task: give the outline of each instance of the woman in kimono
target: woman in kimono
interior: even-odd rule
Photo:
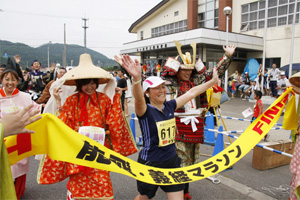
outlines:
[[[1,119],[5,114],[20,110],[24,108],[29,105],[34,104],[34,108],[40,109],[38,105],[33,101],[32,102],[31,97],[29,94],[22,92],[18,90],[17,86],[20,80],[15,67],[11,59],[9,57],[6,67],[3,72],[0,78],[3,86],[0,90],[0,115]],[[12,175],[14,180],[17,198],[20,199],[24,195],[26,180],[26,174],[29,169],[29,158],[24,158],[24,159],[15,164],[11,166]]]
[[[290,165],[290,169],[293,175],[291,183],[290,200],[296,200],[300,198],[300,142],[299,138],[300,132],[300,97],[298,100],[297,114],[298,120],[298,126],[297,130],[292,131],[291,138],[292,140],[295,144],[293,155]],[[289,80],[291,84],[293,87],[294,92],[300,95],[300,72],[299,72],[291,76]]]
[[[68,97],[62,106],[60,93],[62,92],[60,88],[55,88],[53,92],[58,110],[58,117],[67,125],[74,130],[82,134],[82,130],[85,129],[85,133],[92,130],[95,131],[94,134],[89,134],[90,138],[99,142],[96,136],[101,133],[105,133],[104,146],[126,156],[133,154],[137,151],[136,147],[132,140],[131,133],[127,128],[122,112],[120,102],[120,94],[116,93],[113,99],[113,105],[110,98],[104,93],[96,91],[99,84],[110,83],[115,83],[113,77],[107,72],[99,67],[93,66],[90,55],[84,53],[80,58],[79,66],[66,73],[63,78],[65,85],[76,85],[76,93]],[[68,177],[70,178],[67,185],[68,193],[68,199],[113,199],[113,191],[111,179],[108,171],[81,166],[75,164],[52,160],[47,156],[42,166],[42,171],[38,181],[42,184],[48,184],[58,182]],[[53,176],[50,172],[54,172],[57,176]]]

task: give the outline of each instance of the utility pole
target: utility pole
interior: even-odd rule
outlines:
[[[48,43],[48,69],[50,72],[50,61],[49,52],[50,48],[49,50],[50,43],[51,45],[52,43],[50,40]]]
[[[86,23],[88,19],[86,18],[82,18],[82,19],[84,22],[84,24],[82,28],[84,28],[84,42],[85,54],[86,52],[86,30],[88,27]]]
[[[226,47],[228,47],[228,39],[229,23],[229,16],[232,12],[232,11],[231,7],[227,6],[223,9],[223,12],[226,16]],[[225,73],[225,78],[224,89],[227,93],[228,85],[228,70],[226,70]]]
[[[266,58],[266,44],[267,30],[268,14],[268,9],[265,9],[265,13],[264,26],[264,33],[263,40],[264,38],[263,47],[263,55],[262,66],[263,64],[262,70],[263,74],[265,74],[266,64],[265,62]],[[264,81],[265,77],[263,75],[262,78],[260,85],[261,83],[261,91],[264,91],[263,86],[264,88]],[[266,2],[265,4],[265,8],[268,8],[268,1],[264,1]]]
[[[293,58],[293,56],[294,50],[293,52],[294,46],[294,42],[295,28],[296,20],[297,4],[298,0],[296,0],[294,6],[294,12],[293,16],[292,31],[291,41],[290,52],[290,56],[289,71],[289,77],[293,76],[292,75]]]
[[[63,59],[63,66],[66,67],[67,66],[66,59],[66,24],[64,24],[64,44]]]

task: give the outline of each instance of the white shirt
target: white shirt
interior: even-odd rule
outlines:
[[[269,69],[268,76],[270,76],[270,81],[277,81],[277,80],[279,76],[280,72],[281,71],[277,68],[276,67],[274,71],[273,67],[270,71]]]
[[[288,79],[285,77],[284,79],[280,79],[277,83],[277,84],[280,88],[283,87],[287,87],[291,86],[291,85]],[[278,95],[281,95],[285,90],[286,89],[278,89]]]
[[[251,87],[253,91],[256,90],[260,90],[259,85],[257,84],[254,86],[253,84]]]

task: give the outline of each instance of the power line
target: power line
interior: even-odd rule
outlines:
[[[2,10],[6,13],[10,13],[19,14],[25,15],[40,16],[48,17],[59,18],[67,18],[76,19],[80,19],[80,17],[63,16],[56,15],[40,14],[34,13],[22,12],[18,11],[6,10]]]
[[[10,10],[6,10],[0,9],[5,13],[21,14],[23,15],[40,16],[44,17],[61,18],[77,19],[81,19],[81,17],[67,16],[54,15],[44,14],[30,13],[26,12],[14,11]],[[106,20],[113,21],[130,21],[135,20],[134,18],[130,19],[126,19],[122,18],[123,19],[113,18],[93,18],[93,20],[101,20],[108,21]]]

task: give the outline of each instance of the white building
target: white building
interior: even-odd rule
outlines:
[[[157,62],[161,63],[170,56],[174,57],[177,56],[177,51],[173,40],[177,40],[183,44],[183,53],[186,51],[191,51],[189,44],[196,40],[197,44],[197,57],[200,57],[208,67],[214,66],[222,56],[224,52],[222,47],[226,42],[226,17],[223,13],[224,7],[229,6],[232,8],[232,13],[229,17],[229,44],[233,44],[237,45],[236,54],[229,70],[229,74],[234,72],[237,69],[242,72],[249,58],[255,58],[261,63],[263,58],[264,24],[265,1],[245,0],[163,0],[131,25],[128,32],[137,34],[137,40],[123,45],[121,53],[139,56],[142,63]],[[289,64],[292,26],[291,21],[293,15],[295,0],[268,0],[268,25],[266,37],[266,68],[271,67],[272,63],[276,63],[279,68]],[[294,46],[295,53],[300,48],[299,3],[298,1],[297,17]],[[293,64],[300,63],[300,58],[294,53]]]

